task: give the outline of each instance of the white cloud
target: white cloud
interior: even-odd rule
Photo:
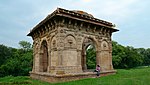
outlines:
[[[62,6],[63,4],[64,8],[77,9],[85,11],[94,15],[99,18],[101,18],[102,17],[107,19],[108,20],[114,21],[116,23],[120,23],[118,22],[124,21],[133,16],[135,13],[140,12],[139,9],[134,8],[135,5],[140,3],[139,0],[80,0],[76,1],[70,0],[65,0],[65,3],[61,3]]]

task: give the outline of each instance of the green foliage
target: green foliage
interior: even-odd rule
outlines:
[[[15,50],[15,49],[8,47],[4,45],[0,45],[0,66],[5,63],[7,59],[11,56],[12,56],[13,52],[11,51]]]
[[[31,50],[31,46],[30,42],[24,41],[20,41],[19,44],[21,48],[22,49],[26,51]]]
[[[44,82],[37,80],[33,80],[26,76],[19,76],[17,77],[9,76],[2,78],[0,78],[0,84],[9,85],[9,84],[12,85],[10,84],[20,85],[24,84],[25,85],[150,85],[150,76],[149,78],[150,74],[150,68],[145,67],[141,67],[141,68],[128,69],[128,70],[123,69],[119,69],[117,70],[117,74],[113,75],[106,76],[98,78],[90,78],[79,80],[67,82],[59,83],[50,83]]]
[[[150,48],[147,49],[141,48],[137,49],[136,49],[138,53],[142,54],[143,60],[143,65],[150,65]]]
[[[87,55],[86,53],[86,56],[87,60],[86,58],[87,68],[88,69],[95,69],[96,65],[96,52],[94,47],[92,47],[86,50]]]
[[[113,54],[112,52],[113,60],[113,64],[114,68],[131,68],[143,65],[150,65],[150,51],[149,49],[139,48],[134,48],[130,46],[128,46],[126,47],[121,45],[114,41],[112,43],[113,50],[112,48]]]
[[[32,68],[32,50],[31,45],[30,48],[24,48],[26,49],[21,48],[21,49],[10,48],[6,46],[2,45],[0,45],[1,50],[0,53],[1,54],[0,58],[3,58],[0,61],[1,62],[3,63],[0,66],[0,77],[11,75],[15,76],[28,75]],[[28,47],[30,45],[27,44],[28,46],[24,46],[24,47]],[[29,43],[28,41],[27,43]]]

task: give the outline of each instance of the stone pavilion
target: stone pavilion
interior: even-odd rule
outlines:
[[[94,16],[83,11],[77,10],[68,10],[60,8],[57,8],[54,12],[49,15],[31,30],[28,36],[31,36],[33,40],[33,67],[31,72],[30,73],[30,77],[34,79],[37,79],[49,82],[59,82],[66,81],[75,80],[83,78],[88,78],[96,76],[95,73],[87,71],[86,56],[86,50],[89,45],[94,45],[96,50],[96,65],[100,65],[101,67],[101,74],[102,76],[115,73],[117,72],[113,69],[112,60],[112,41],[111,39],[112,33],[117,31],[119,30],[115,29],[115,25],[109,22],[95,18]]]

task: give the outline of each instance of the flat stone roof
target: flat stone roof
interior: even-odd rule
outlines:
[[[94,18],[93,15],[89,14],[86,12],[78,10],[68,10],[60,8],[57,8],[54,12],[50,14],[43,20],[33,28],[27,36],[29,36],[38,28],[50,19],[55,16],[59,16],[66,17],[78,20],[85,22],[86,22],[102,26],[113,29],[115,31],[119,31],[116,29],[114,29],[115,25],[110,22],[105,21],[100,19]]]

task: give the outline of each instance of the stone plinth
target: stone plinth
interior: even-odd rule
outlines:
[[[64,82],[69,81],[82,79],[87,78],[98,78],[98,75],[97,77],[95,72],[85,72],[76,74],[72,74],[58,75],[51,75],[47,73],[34,73],[30,72],[30,76],[32,79],[36,79],[48,82],[52,83],[59,82]],[[101,72],[99,77],[103,76],[112,75],[110,74],[115,74],[116,72],[116,70],[113,70],[109,71]]]

